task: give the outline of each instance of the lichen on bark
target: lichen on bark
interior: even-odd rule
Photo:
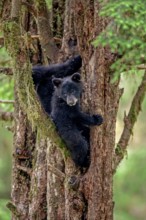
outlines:
[[[5,43],[7,50],[12,58],[13,62],[13,71],[15,83],[18,91],[19,99],[20,103],[24,110],[27,114],[28,118],[31,122],[33,129],[37,128],[38,132],[42,135],[47,137],[49,136],[52,141],[56,143],[61,149],[66,151],[64,142],[62,140],[57,134],[55,126],[44,111],[43,110],[36,94],[33,83],[31,73],[32,75],[32,68],[29,60],[28,53],[25,43],[22,39],[19,24],[12,20],[5,23],[4,27]]]

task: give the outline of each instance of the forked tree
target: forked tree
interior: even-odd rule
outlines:
[[[119,164],[123,158],[135,123],[140,110],[140,107],[145,94],[146,86],[146,74],[145,74],[132,102],[129,113],[125,115],[123,131],[120,140],[116,146],[115,142],[116,120],[119,103],[123,90],[119,88],[119,80],[111,84],[112,71],[110,67],[118,58],[117,54],[112,53],[109,47],[98,46],[96,49],[91,42],[105,29],[109,22],[108,18],[101,18],[99,14],[101,7],[98,0],[53,0],[51,8],[48,8],[45,0],[21,0],[2,0],[0,4],[1,27],[3,31],[5,46],[12,59],[12,72],[14,79],[15,88],[14,133],[13,156],[11,201],[7,206],[12,211],[12,220],[43,220],[47,219],[56,220],[78,220],[82,219],[93,220],[112,220],[114,204],[113,197],[113,176]],[[103,116],[104,122],[102,126],[91,128],[90,135],[90,151],[91,163],[89,169],[82,170],[74,165],[61,139],[58,135],[53,124],[43,110],[36,94],[32,80],[31,74],[32,65],[40,64],[47,65],[54,63],[61,62],[79,53],[83,61],[81,71],[82,78],[84,82],[84,93],[82,99],[82,108],[86,111],[93,114],[98,113]]]

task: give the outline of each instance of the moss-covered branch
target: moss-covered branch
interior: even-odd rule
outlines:
[[[127,146],[132,133],[132,131],[138,116],[141,109],[141,107],[143,100],[145,96],[146,90],[146,71],[141,82],[140,86],[139,86],[131,104],[131,106],[129,112],[127,116],[125,116],[124,121],[124,128],[122,134],[115,150],[114,160],[113,167],[113,172],[115,172],[117,167],[123,158],[126,152]]]
[[[14,118],[14,113],[12,112],[1,112],[0,110],[0,120],[7,121],[12,121]]]
[[[6,75],[13,75],[12,70],[11,68],[0,67],[0,75],[2,73]]]
[[[44,111],[43,111],[35,91],[32,78],[32,68],[29,59],[27,48],[25,44],[25,38],[23,42],[23,39],[21,37],[21,30],[19,21],[19,17],[18,17],[20,13],[16,12],[15,16],[14,14],[13,16],[17,19],[12,19],[4,23],[3,32],[4,30],[5,44],[8,52],[12,58],[13,62],[13,73],[16,87],[19,98],[20,104],[25,112],[26,112],[29,120],[31,121],[33,128],[37,128],[37,129],[41,135],[43,135],[48,136],[51,140],[53,142],[58,145],[63,149],[64,149],[64,144],[60,137],[59,137],[57,133],[54,125],[50,119]]]
[[[16,219],[20,219],[21,215],[17,209],[17,208],[12,202],[8,202],[6,206],[7,206],[7,207],[12,213],[16,218]]]
[[[0,100],[0,103],[7,104],[14,104],[14,100]]]

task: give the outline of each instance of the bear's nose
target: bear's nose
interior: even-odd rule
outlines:
[[[69,106],[73,106],[76,105],[76,104],[78,100],[75,96],[71,95],[69,96],[67,96],[67,103]]]

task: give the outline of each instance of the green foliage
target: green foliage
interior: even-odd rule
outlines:
[[[145,159],[146,151],[144,147],[142,148],[138,148],[137,150],[133,150],[129,152],[129,155],[128,160],[124,159],[117,172],[114,179],[114,189],[115,211],[115,220],[144,220],[145,218],[145,212],[146,204],[145,206],[146,190],[145,184],[146,178],[146,173],[144,168],[145,166]]]
[[[46,2],[49,10],[50,9],[52,8],[52,0],[46,0]]]
[[[6,200],[0,200],[0,219],[5,220],[10,220],[11,215],[10,212],[6,207],[6,205],[8,201]]]
[[[13,91],[14,85],[14,83],[11,77],[6,76],[3,74],[1,74],[0,77],[0,99],[5,100],[13,100],[14,95]],[[6,51],[5,47],[1,47],[3,48],[0,48],[0,67],[11,67],[11,59]],[[13,105],[11,104],[6,104],[0,103],[0,109],[4,111],[9,111],[13,110]]]
[[[145,63],[146,59],[145,53],[146,49],[146,2],[142,0],[110,0],[105,4],[103,0],[101,1],[102,9],[100,15],[106,17],[110,20],[109,24],[105,30],[99,35],[93,43],[94,46],[100,46],[98,45],[106,46],[110,46],[112,51],[119,54],[121,58],[116,62],[111,67],[118,72],[121,72],[130,70],[134,70],[135,67],[140,64]]]
[[[11,60],[6,51],[5,47],[1,47],[3,48],[0,48],[0,65],[1,67],[4,66],[2,67],[10,66],[10,60]]]
[[[14,86],[14,81],[10,78],[7,76],[2,76],[4,75],[0,76],[0,99],[5,100],[13,100],[14,98],[14,94],[13,90]],[[10,104],[0,103],[0,109],[2,109],[4,111],[12,111],[13,109],[13,104]]]

